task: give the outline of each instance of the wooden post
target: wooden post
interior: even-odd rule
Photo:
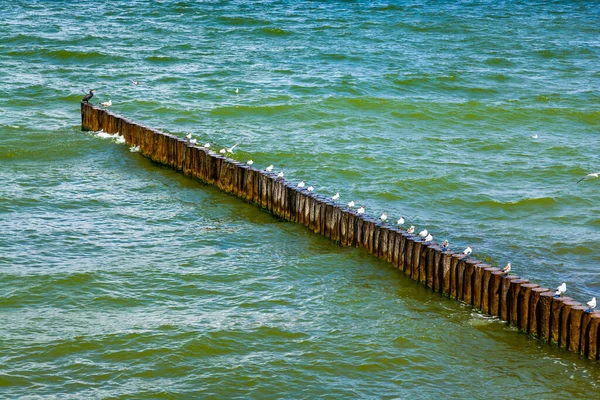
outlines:
[[[474,308],[480,310],[482,309],[483,277],[484,275],[484,269],[491,267],[490,265],[481,263],[474,266],[473,277],[473,286],[472,303]]]
[[[437,265],[436,262],[436,254],[439,254],[441,251],[441,247],[435,243],[430,243],[427,247],[426,253],[427,257],[426,264],[426,283],[427,287],[434,289],[435,285],[434,281],[435,281]],[[439,255],[437,260],[439,263]]]
[[[552,322],[554,297],[552,292],[549,291],[540,293],[540,299],[538,307],[539,311],[539,322],[538,329],[540,338],[543,342],[548,343],[552,341],[552,330],[553,320]]]
[[[569,301],[564,301],[561,313],[559,345],[562,348],[568,349],[569,345],[570,324],[571,320],[571,311],[574,307],[582,305],[575,301],[571,300]],[[577,343],[579,338],[577,337]]]
[[[531,289],[530,298],[529,318],[528,322],[527,333],[535,337],[539,337],[541,325],[541,312],[540,308],[541,294],[550,291],[546,288],[540,287],[535,287]]]
[[[513,326],[518,327],[519,316],[518,312],[520,307],[519,306],[519,296],[521,285],[529,283],[529,280],[519,279],[513,279],[510,283],[509,292],[509,296],[507,302],[509,310],[508,315],[508,322]]]
[[[518,315],[517,326],[521,331],[528,332],[529,326],[529,319],[536,317],[529,314],[530,308],[531,293],[533,288],[537,288],[539,286],[537,284],[527,283],[522,283],[518,295]]]
[[[590,317],[590,322],[588,326],[587,349],[587,358],[591,360],[597,360],[599,357],[598,334],[600,330],[599,328],[600,324],[600,313],[592,313]]]
[[[559,340],[561,331],[561,312],[563,308],[565,301],[571,301],[572,299],[568,297],[553,297],[551,306],[550,329],[550,338],[549,340],[551,344],[559,344]]]
[[[405,250],[405,268],[404,270],[406,274],[407,275],[411,277],[412,276],[413,262],[413,258],[412,256],[415,239],[414,235],[411,237],[407,237],[406,241]]]
[[[581,336],[582,331],[581,331],[583,315],[587,307],[579,305],[571,307],[568,330],[568,350],[572,352],[579,352],[580,348],[580,344],[582,335]]]
[[[474,280],[475,278],[475,268],[482,262],[477,260],[468,258],[465,262],[464,276],[463,293],[463,301],[469,305],[473,305]]]
[[[442,254],[442,286],[442,293],[451,296],[451,276],[452,270],[451,265],[454,259],[454,253],[451,251],[444,251]]]
[[[580,329],[580,337],[579,350],[579,354],[586,358],[589,350],[589,341],[588,343],[589,337],[588,335],[589,331],[589,325],[591,320],[592,312],[588,312],[585,306],[586,310],[582,311],[582,317]]]
[[[483,269],[482,285],[481,304],[481,309],[483,313],[490,315],[494,315],[491,310],[491,299],[493,279],[493,272],[502,272],[497,268],[489,266],[484,268]]]
[[[413,248],[412,255],[412,259],[411,278],[416,281],[419,281],[420,269],[420,263],[422,246],[422,242],[416,238],[412,243]]]
[[[509,322],[511,308],[510,307],[511,303],[510,291],[511,281],[519,279],[519,276],[508,276],[504,275],[501,280],[500,299],[500,318],[505,321]]]
[[[456,253],[452,255],[452,261],[450,265],[450,297],[458,300],[458,289],[457,266],[459,262],[464,256],[462,253]]]

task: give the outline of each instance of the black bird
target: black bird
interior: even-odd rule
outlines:
[[[90,90],[88,94],[82,99],[83,102],[87,102],[92,98],[94,94],[92,93],[96,90],[93,89],[91,90]]]

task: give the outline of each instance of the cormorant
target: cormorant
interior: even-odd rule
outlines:
[[[93,89],[91,90],[90,90],[88,94],[82,99],[83,102],[87,102],[92,98],[94,94],[92,93],[96,90]]]

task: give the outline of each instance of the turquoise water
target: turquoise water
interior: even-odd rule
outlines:
[[[551,288],[566,281],[569,295],[582,303],[599,294],[600,180],[576,181],[600,168],[600,6],[595,2],[292,2],[17,1],[0,3],[0,238],[0,398],[507,398],[540,397],[597,398],[600,394],[600,369],[597,364],[535,341],[419,285],[361,250],[342,248],[300,226],[275,219],[254,206],[154,164],[113,139],[80,131],[79,101],[90,88],[97,89],[92,103],[113,100],[112,111],[182,137],[189,132],[217,149],[239,143],[234,158],[262,167],[272,164],[292,182],[303,180],[325,196],[340,192],[341,202],[355,201],[376,217],[384,210],[394,220],[402,215],[418,229],[427,228],[438,242],[447,238],[455,251],[471,245],[477,258],[501,266],[511,260],[514,273]]]

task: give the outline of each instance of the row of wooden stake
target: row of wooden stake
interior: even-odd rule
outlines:
[[[363,214],[359,215],[354,211],[278,178],[273,174],[249,166],[190,143],[184,139],[149,128],[87,103],[81,102],[82,129],[122,135],[129,146],[139,146],[141,154],[159,163],[181,171],[186,175],[217,187],[255,204],[281,218],[305,225],[311,230],[345,246],[363,247],[371,254],[387,261],[413,279],[436,291],[468,304],[487,315],[496,316],[542,342],[554,344],[593,360],[599,360],[599,337],[600,313],[588,313],[585,307],[568,297],[555,297],[552,291],[513,275],[506,275],[499,269],[451,251],[444,251],[437,243],[423,243],[419,237]]]

